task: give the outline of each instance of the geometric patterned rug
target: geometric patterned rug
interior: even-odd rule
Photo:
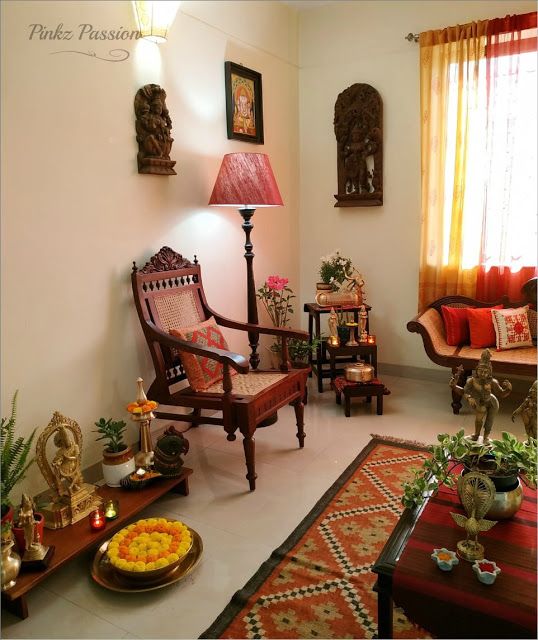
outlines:
[[[376,577],[370,570],[401,514],[402,482],[411,478],[413,469],[420,467],[427,454],[423,447],[416,444],[375,436],[324,495],[283,544],[275,550],[243,588],[235,594],[224,610],[200,638],[377,638],[377,594],[372,590]],[[426,633],[408,621],[401,610],[394,608],[394,638],[429,638]]]

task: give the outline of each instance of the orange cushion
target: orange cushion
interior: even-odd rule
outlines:
[[[497,350],[505,350],[520,347],[527,347],[532,346],[532,338],[527,315],[528,305],[523,307],[511,309],[491,310],[496,339]]]
[[[496,340],[495,331],[491,315],[491,309],[502,309],[502,305],[498,305],[494,307],[480,308],[467,308],[467,312],[469,325],[470,339],[470,344],[471,348],[483,348],[496,345]]]
[[[468,344],[469,340],[469,325],[467,312],[467,308],[453,307],[442,305],[441,310],[445,328],[446,338],[447,345],[458,346],[464,344]]]
[[[215,360],[190,353],[181,352],[180,356],[191,388],[195,391],[202,391],[223,378],[223,365]],[[225,339],[216,323],[215,319],[212,317],[199,324],[190,327],[170,330],[170,334],[179,337],[183,340],[204,346],[228,350],[228,346]]]

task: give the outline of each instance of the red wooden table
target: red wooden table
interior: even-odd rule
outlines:
[[[479,539],[484,546],[486,559],[495,561],[502,571],[493,585],[485,585],[479,582],[472,569],[472,563],[463,560],[449,572],[442,572],[430,558],[434,548],[445,547],[454,551],[458,541],[465,538],[465,531],[456,525],[449,512],[464,513],[455,492],[443,486],[436,495],[430,498],[413,526],[412,518],[407,524],[407,541],[400,530],[400,551],[395,554],[389,592],[379,593],[380,637],[391,637],[390,629],[386,627],[381,635],[382,618],[386,621],[388,600],[402,607],[409,619],[439,638],[536,638],[537,622],[536,597],[537,550],[536,529],[536,492],[525,487],[522,507],[512,519],[498,522],[491,530],[480,534]],[[385,573],[384,586],[388,584]]]

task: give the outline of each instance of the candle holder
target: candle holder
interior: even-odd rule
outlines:
[[[105,511],[101,506],[91,512],[88,517],[89,521],[90,529],[95,532],[100,531],[104,529],[106,525]]]
[[[111,499],[105,503],[104,510],[105,517],[107,521],[116,519],[119,515],[119,503],[117,500]]]
[[[367,336],[367,344],[375,345],[376,343],[376,336],[372,334]]]
[[[346,323],[346,325],[349,329],[350,331],[350,335],[349,339],[346,343],[345,346],[347,347],[358,346],[358,343],[355,338],[355,333],[356,327],[359,327],[358,323],[352,322],[348,322],[350,323]]]
[[[156,418],[152,410],[158,407],[158,402],[148,400],[143,388],[143,379],[139,377],[137,381],[138,392],[136,401],[131,403],[127,406],[127,410],[131,415],[132,420],[139,423],[139,440],[140,450],[135,456],[135,463],[137,468],[141,467],[148,469],[153,466],[153,459],[154,455],[150,427],[152,418]]]

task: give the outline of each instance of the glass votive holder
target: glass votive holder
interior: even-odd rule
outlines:
[[[367,336],[367,344],[376,344],[376,336],[372,334]]]
[[[104,514],[107,521],[116,519],[119,515],[119,501],[111,499],[105,503],[104,508]]]
[[[90,529],[93,531],[100,531],[105,528],[106,524],[105,512],[103,508],[99,507],[91,512],[88,517],[89,521]]]

